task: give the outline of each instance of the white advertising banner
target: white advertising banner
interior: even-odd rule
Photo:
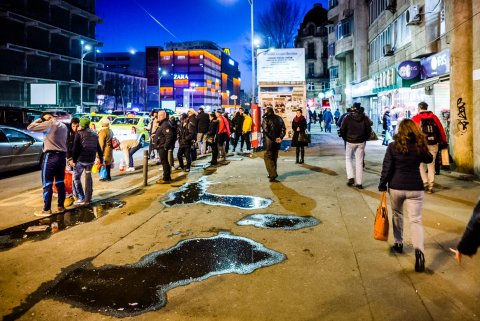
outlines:
[[[301,82],[305,81],[305,48],[290,48],[288,49],[259,49],[257,52],[258,82]]]

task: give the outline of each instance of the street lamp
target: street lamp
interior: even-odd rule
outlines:
[[[92,52],[92,46],[88,44],[84,45],[84,41],[82,39],[81,41],[81,66],[80,85],[80,112],[84,112],[83,105],[83,63],[85,56]]]
[[[222,91],[221,90],[218,90],[219,98],[218,102],[219,100],[219,107],[220,109],[222,104],[221,103]]]
[[[160,111],[161,107],[161,95],[160,91],[161,85],[161,79],[168,74],[167,73],[164,69],[163,72],[161,67],[159,67],[158,70],[158,104],[158,108]]]
[[[230,100],[230,91],[228,90],[226,91],[227,95],[227,108],[230,108],[230,104],[229,106]]]
[[[194,83],[191,83],[191,89],[190,87],[191,95],[191,102],[190,106],[193,110],[194,109],[193,106],[194,92],[196,91],[196,87],[198,87],[198,84]]]
[[[251,53],[252,73],[252,95],[251,104],[253,105],[255,102],[255,63],[254,42],[254,0],[248,0],[251,7]]]

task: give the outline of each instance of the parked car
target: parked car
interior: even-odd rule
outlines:
[[[144,147],[145,142],[149,141],[150,137],[147,129],[148,121],[146,118],[132,115],[117,117],[112,123],[110,127],[113,132],[115,137],[120,141],[131,139],[137,139]]]
[[[119,116],[136,115],[136,113],[135,111],[127,110],[115,110],[110,114],[114,115]]]
[[[32,122],[37,119],[41,117],[42,111],[34,109],[29,108],[17,107],[0,107],[0,125],[10,126],[21,130],[36,138],[43,139],[43,133],[35,132],[31,132],[27,130],[27,126]]]
[[[48,109],[44,111],[47,112],[51,113],[53,117],[57,119],[57,120],[66,124],[69,124],[71,121],[72,115],[69,113],[63,110],[59,109]]]
[[[112,121],[117,117],[116,115],[106,114],[98,114],[94,112],[93,112],[89,114],[84,114],[82,115],[78,114],[74,115],[75,117],[82,118],[88,118],[90,121],[90,128],[97,131],[102,128],[101,127],[100,122],[101,120],[106,118]]]
[[[0,125],[0,172],[4,172],[37,166],[40,167],[43,153],[42,151],[43,145],[43,141],[28,134],[16,128],[8,126]]]
[[[146,117],[150,118],[150,112],[144,111],[139,111],[141,112],[137,112],[136,115],[139,116]]]

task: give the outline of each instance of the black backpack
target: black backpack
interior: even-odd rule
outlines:
[[[428,145],[434,145],[439,143],[439,136],[440,134],[439,129],[433,117],[428,117],[430,118],[423,118],[421,121],[421,129],[425,136]]]

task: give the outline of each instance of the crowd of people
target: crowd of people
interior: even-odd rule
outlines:
[[[415,272],[425,272],[424,237],[422,221],[422,210],[424,202],[424,192],[433,193],[435,170],[433,163],[439,150],[447,146],[445,131],[439,119],[429,109],[424,101],[418,105],[418,113],[411,119],[405,118],[393,126],[387,109],[382,117],[385,135],[392,135],[382,142],[388,146],[384,157],[378,190],[389,193],[391,202],[394,243],[391,250],[397,253],[403,253],[403,238],[404,206],[409,216],[412,242],[415,253]],[[121,149],[128,164],[128,171],[134,171],[133,154],[142,147],[137,140],[125,140],[116,146],[109,120],[103,120],[99,132],[91,130],[89,118],[73,118],[69,127],[58,121],[48,111],[29,125],[27,130],[45,133],[44,142],[44,158],[42,164],[42,179],[44,203],[43,210],[34,214],[38,216],[51,216],[53,183],[58,191],[58,211],[65,211],[65,189],[64,178],[66,165],[73,169],[73,192],[76,205],[89,204],[92,200],[93,185],[92,180],[92,168],[95,163],[105,167],[106,175],[100,180],[110,181],[114,149]],[[252,117],[242,108],[231,117],[220,110],[206,114],[201,107],[196,113],[192,108],[178,119],[168,116],[165,111],[156,112],[148,128],[151,134],[150,149],[151,157],[157,157],[163,168],[163,177],[158,183],[166,184],[172,181],[171,173],[174,169],[189,172],[192,162],[200,155],[211,153],[210,165],[214,166],[220,161],[225,160],[231,146],[234,152],[240,141],[240,152],[246,144],[246,152],[251,150],[250,137],[252,129]],[[335,119],[339,130],[339,135],[345,142],[347,185],[363,190],[363,174],[366,142],[370,139],[372,132],[372,123],[360,103],[355,103],[342,115],[336,111],[331,120],[327,110],[322,116],[331,122]],[[278,182],[277,162],[281,143],[287,133],[283,118],[275,114],[272,107],[266,107],[262,122],[264,161],[270,183]],[[474,255],[480,243],[480,202],[475,208],[462,240],[454,251],[459,264],[463,255]],[[308,123],[300,108],[291,124],[293,129],[292,146],[296,148],[296,163],[304,164],[305,148],[309,142],[306,138]],[[179,146],[176,156],[179,165],[175,167],[173,153],[175,146]],[[85,172],[85,190],[81,179]]]

